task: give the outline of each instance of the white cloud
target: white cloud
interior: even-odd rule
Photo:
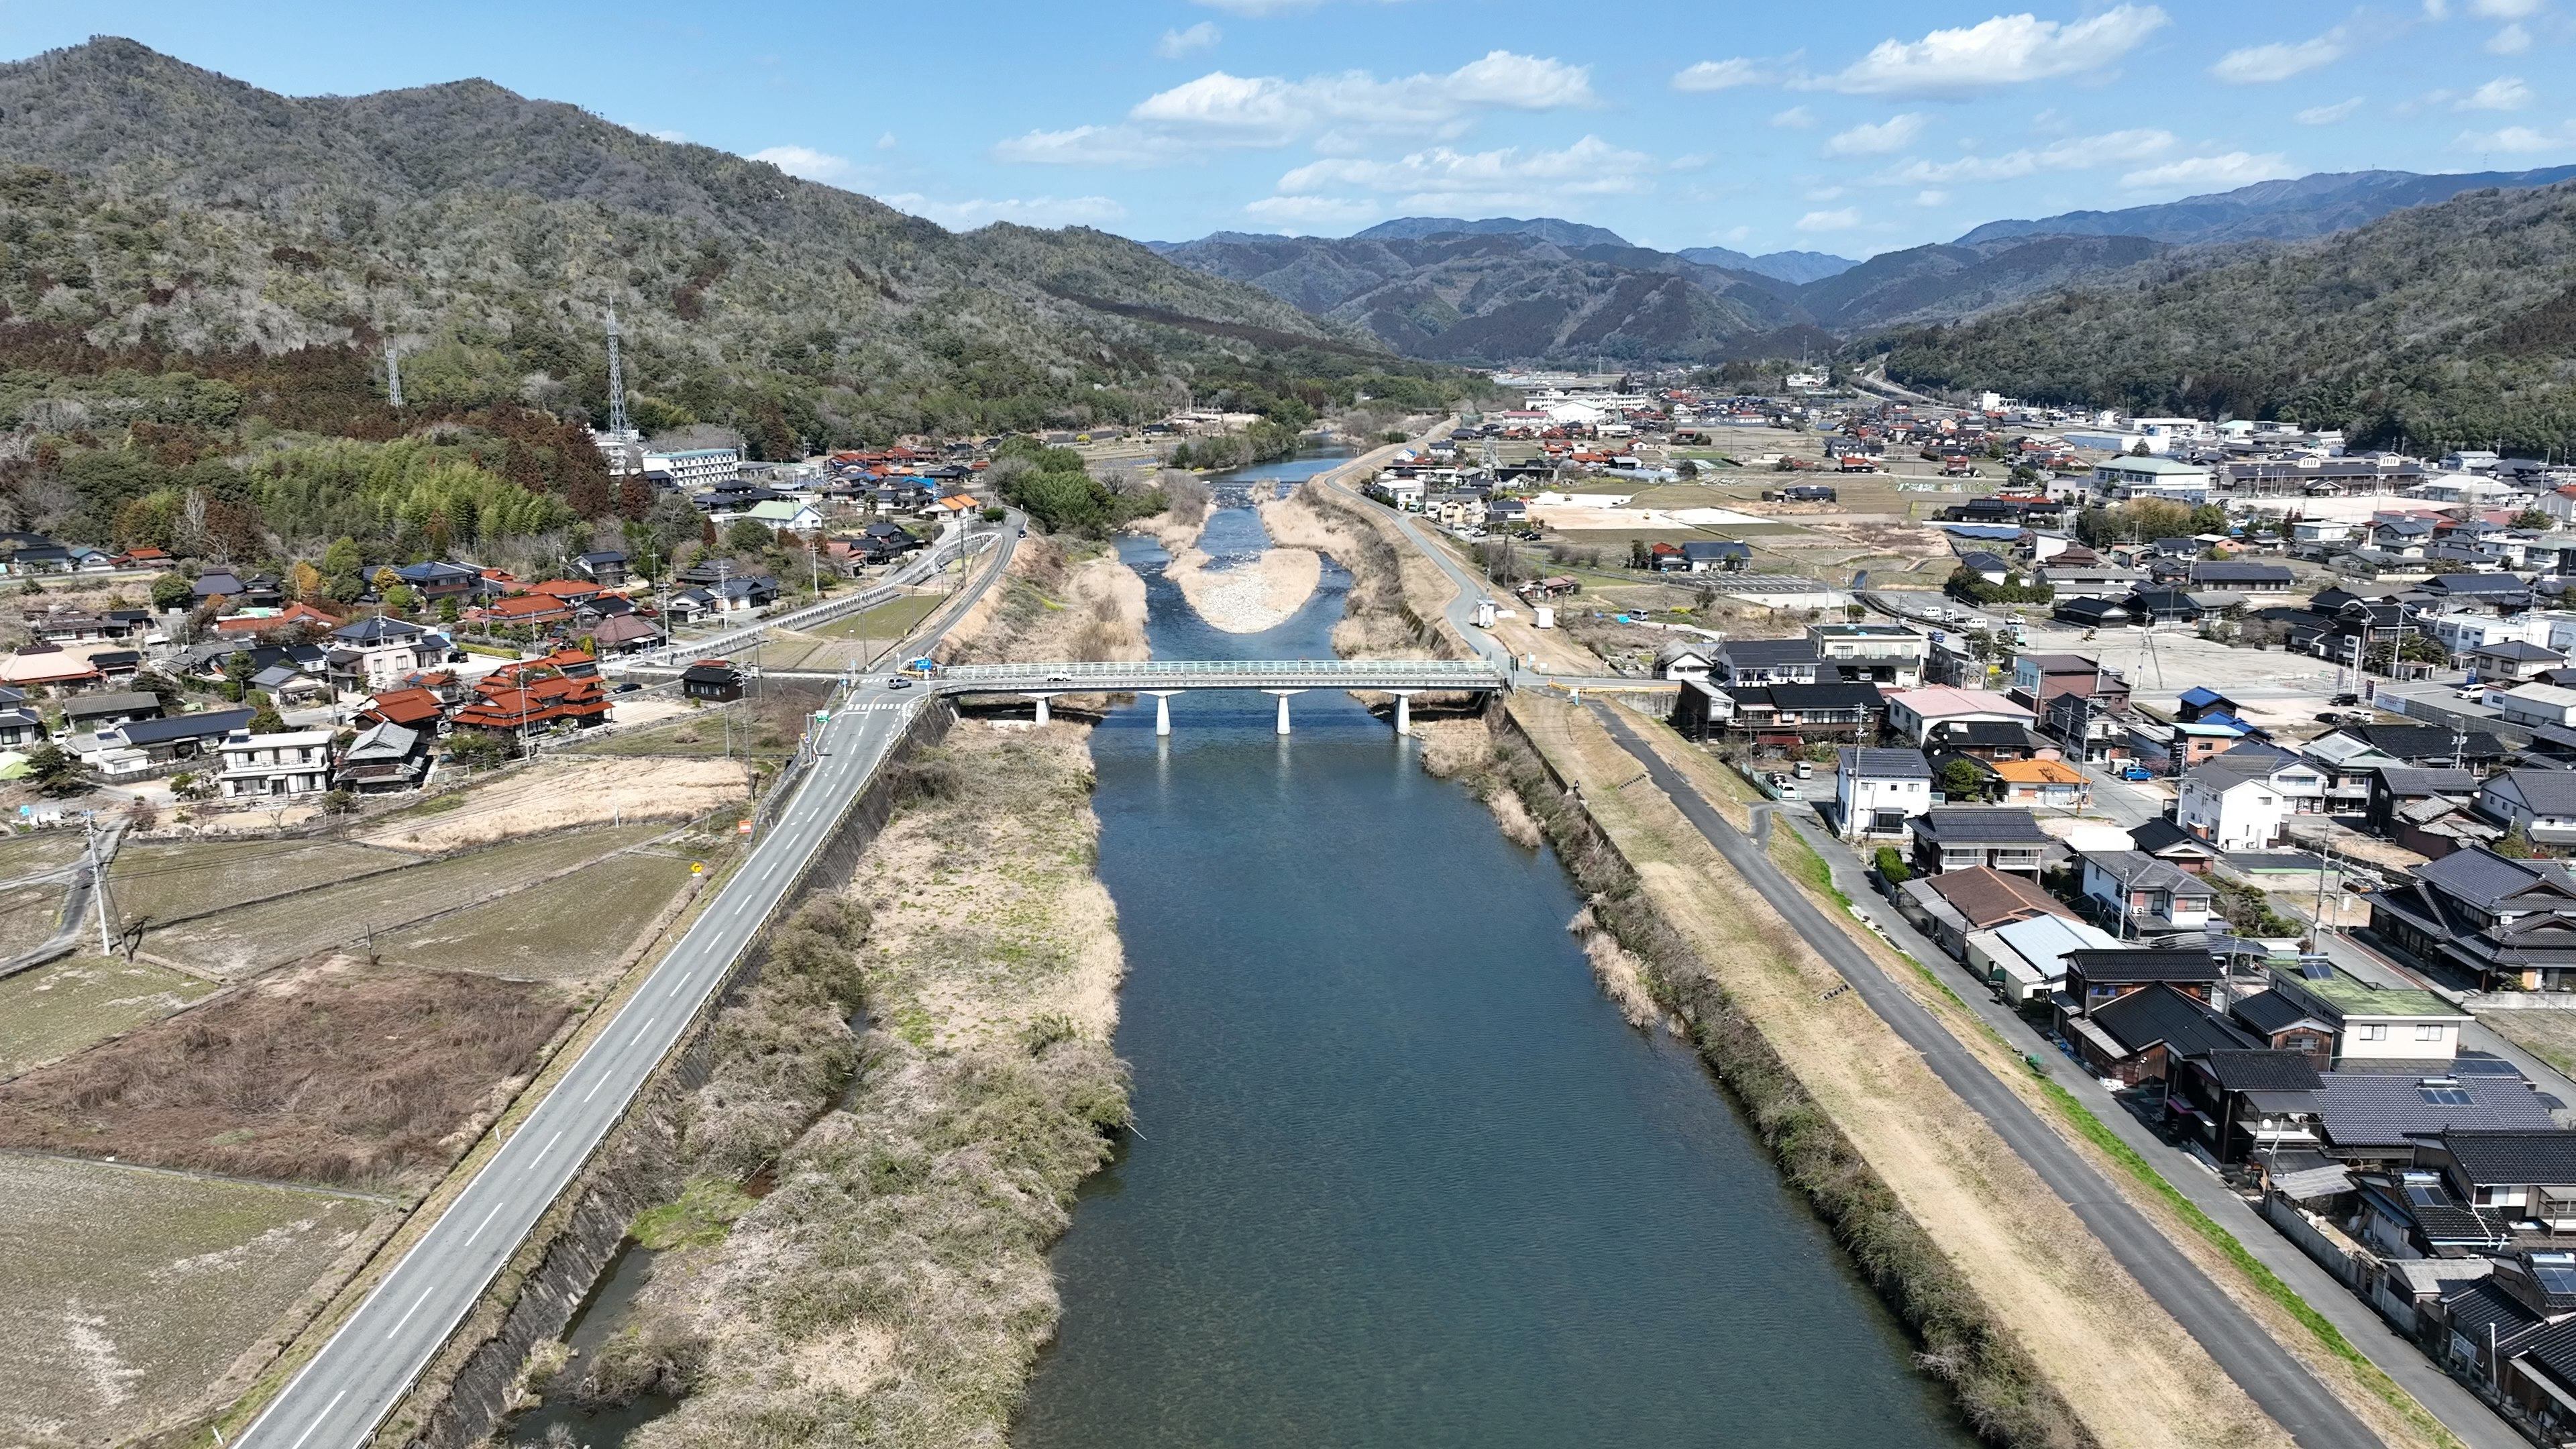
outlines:
[[[2438,21],[2448,17],[2448,0],[2423,0],[2423,11],[2429,19]]]
[[[1831,211],[1812,211],[1801,217],[1795,224],[1795,230],[1809,233],[1847,230],[1859,225],[1861,218],[1857,208],[1845,208]]]
[[[2498,151],[2514,153],[2564,152],[2576,148],[2576,122],[2568,122],[2549,132],[2522,126],[2507,127],[2491,133],[2463,132],[2452,142],[2456,149],[2481,152]]]
[[[2513,20],[2529,18],[2539,12],[2542,7],[2541,0],[2471,0],[2469,7],[2470,12],[2483,18]]]
[[[2365,98],[2357,96],[2338,103],[2307,108],[2296,113],[2293,118],[2298,124],[2314,126],[2337,124],[2349,118],[2363,106]]]
[[[1380,214],[1379,204],[1362,199],[1316,196],[1271,196],[1248,204],[1244,209],[1249,214],[1278,225],[1352,224],[1373,219]]]
[[[1808,107],[1802,105],[1789,108],[1773,114],[1768,120],[1772,127],[1795,129],[1812,129],[1818,122]]]
[[[2263,44],[2230,51],[2208,69],[2210,74],[2223,81],[2240,84],[2276,82],[2335,63],[2347,53],[2347,37],[2341,26],[2309,40]]]
[[[1453,138],[1469,129],[1477,112],[1498,109],[1537,111],[1596,105],[1587,67],[1497,49],[1453,71],[1383,79],[1362,70],[1300,79],[1238,76],[1219,70],[1151,95],[1131,108],[1125,123],[1030,131],[993,147],[995,159],[1016,162],[1136,167],[1171,164],[1218,148],[1273,147],[1310,139],[1327,151],[1356,151],[1374,137]]]
[[[2169,21],[2165,11],[2154,5],[2121,4],[2083,20],[2067,23],[2040,20],[2032,14],[1998,15],[1970,27],[1932,31],[1919,41],[1885,40],[1842,72],[1804,82],[1811,86],[1857,94],[1959,98],[2005,84],[2033,82],[2098,70],[2121,58]]]
[[[953,230],[969,229],[1001,221],[1048,228],[1113,220],[1124,215],[1124,208],[1112,198],[1097,196],[1063,198],[1047,197],[999,200],[977,199],[954,202],[938,202],[914,192],[882,196],[877,199],[902,211],[927,218]]]
[[[1168,165],[1188,158],[1192,148],[1176,140],[1127,125],[1105,126],[1085,125],[1057,131],[1033,131],[997,143],[991,150],[995,159],[1006,162],[1139,168]]]
[[[1903,150],[1922,132],[1926,118],[1918,113],[1907,113],[1892,117],[1882,123],[1858,125],[1830,137],[1824,148],[1827,155],[1881,155]]]
[[[1702,61],[1689,66],[1674,75],[1670,82],[1672,89],[1688,92],[1712,92],[1744,86],[1770,83],[1772,76],[1755,61],[1741,57],[1718,61]]]
[[[1936,207],[1944,205],[1951,199],[1948,192],[1936,189],[1927,189],[1917,193],[1915,198],[1916,204],[1926,207]]]
[[[2523,53],[2529,49],[2532,41],[2529,31],[2520,23],[2509,23],[2498,30],[2486,44],[2485,49],[2495,55],[2515,55]]]
[[[2163,189],[2182,187],[2205,189],[2229,189],[2264,180],[2284,178],[2298,174],[2281,153],[2252,154],[2241,151],[2214,156],[2192,157],[2127,173],[2121,179],[2121,186],[2132,189]]]
[[[1406,196],[1405,206],[1416,209],[1518,205],[1557,205],[1566,200],[1645,191],[1658,163],[1645,154],[1614,147],[1594,136],[1557,150],[1529,150],[1513,147],[1471,153],[1438,146],[1392,160],[1329,158],[1292,169],[1281,178],[1275,190],[1282,196],[1312,195],[1351,189]]]
[[[2456,110],[2514,111],[2522,109],[2532,101],[2531,89],[2518,77],[2500,77],[2487,83],[2454,104]]]
[[[751,154],[750,159],[769,163],[791,176],[819,182],[831,182],[848,177],[855,169],[847,159],[800,145],[784,145],[765,148]]]
[[[882,133],[875,144],[877,150],[883,151],[896,149],[898,142],[895,133],[888,131]]]
[[[1183,29],[1166,29],[1155,47],[1156,55],[1166,59],[1178,59],[1215,47],[1222,38],[1222,31],[1214,22],[1201,21]]]
[[[1965,156],[1949,162],[1911,161],[1884,178],[1897,183],[1928,184],[2016,179],[2045,171],[2081,170],[2108,164],[2140,161],[2172,149],[2178,138],[2161,129],[2133,129],[2093,136],[2068,138],[2039,148],[2025,148],[1992,156]]]

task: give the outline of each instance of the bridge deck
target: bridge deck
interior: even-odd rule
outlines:
[[[1163,689],[1415,689],[1494,690],[1505,687],[1503,672],[1490,665],[1471,661],[1371,660],[1326,659],[1285,661],[1198,661],[1194,660],[967,665],[945,667],[924,682],[941,694],[1004,693],[1080,689],[1133,691]]]

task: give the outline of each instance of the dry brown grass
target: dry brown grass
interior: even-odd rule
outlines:
[[[463,792],[461,805],[386,822],[358,836],[364,843],[437,853],[580,825],[651,820],[686,821],[749,798],[744,762],[694,759],[644,759],[600,760],[559,758]]]
[[[0,1146],[116,1156],[121,1160],[263,1178],[374,1188],[413,1186],[452,1161],[511,1094],[570,1012],[552,988],[464,974],[372,971],[350,958],[338,957],[272,979],[0,1086]]]

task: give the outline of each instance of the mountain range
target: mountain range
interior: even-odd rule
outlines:
[[[106,37],[0,68],[0,370],[37,361],[68,374],[125,360],[157,373],[243,348],[341,359],[362,380],[384,342],[398,343],[414,415],[517,403],[606,414],[604,313],[616,309],[637,419],[648,428],[718,422],[782,448],[884,440],[899,434],[1135,419],[1218,394],[1259,411],[1329,378],[1392,369],[1425,378],[1365,336],[1250,287],[1169,263],[1139,244],[1094,230],[993,225],[961,236],[862,196],[705,146],[668,143],[477,79],[352,97],[286,98],[124,41]]]
[[[1632,245],[1606,229],[1555,219],[1402,217],[1340,239],[1220,233],[1193,242],[1152,244],[1171,260],[1268,291],[1316,316],[1356,329],[1409,356],[1460,362],[1675,363],[1783,356],[1885,329],[1974,317],[2033,297],[2231,262],[2248,249],[2333,235],[2395,213],[2479,192],[2532,190],[2576,177],[2576,166],[2538,170],[2431,176],[2389,171],[2319,174],[2150,206],[1986,223],[1951,242],[1903,249],[1860,261],[1814,252],[1743,253],[1715,246],[1663,252]]]

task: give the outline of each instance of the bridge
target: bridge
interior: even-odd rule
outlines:
[[[1314,689],[1364,690],[1393,694],[1397,700],[1397,733],[1410,734],[1410,697],[1425,691],[1492,692],[1511,683],[1502,667],[1481,661],[1328,659],[1283,661],[1188,661],[1164,660],[946,666],[923,681],[933,693],[946,696],[1005,694],[1035,699],[1039,723],[1048,720],[1048,699],[1065,693],[1128,693],[1152,695],[1157,700],[1157,733],[1170,734],[1169,697],[1194,690],[1237,690],[1265,692],[1278,698],[1277,733],[1290,734],[1289,697]]]

